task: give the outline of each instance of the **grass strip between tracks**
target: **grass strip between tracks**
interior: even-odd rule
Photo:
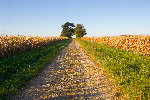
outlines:
[[[24,52],[13,56],[6,57],[2,59],[0,59],[0,98],[5,98],[5,97],[15,93],[23,87],[40,71],[42,70],[45,65],[49,63],[56,54],[61,50],[68,45],[71,40],[72,39],[67,39],[69,40],[64,40],[59,42],[53,43],[46,46],[42,47],[29,51]]]
[[[77,40],[89,55],[100,65],[104,67],[104,68],[110,75],[114,79],[116,83],[123,91],[127,98],[127,99],[136,100],[134,99],[144,100],[148,100],[150,97],[150,57],[142,56],[139,55],[132,52],[129,52],[124,50],[118,49],[111,47],[106,46],[101,44],[91,42],[79,39],[77,39]]]

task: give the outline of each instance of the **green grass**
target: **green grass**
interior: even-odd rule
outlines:
[[[112,78],[114,78],[116,84],[123,90],[126,95],[128,94],[128,98],[126,99],[137,100],[135,99],[144,100],[148,100],[150,97],[150,57],[142,56],[138,54],[134,54],[133,52],[128,52],[124,50],[118,49],[111,47],[106,46],[101,44],[91,42],[79,39],[76,39],[87,52],[98,64],[103,66],[105,70],[109,73]]]
[[[42,70],[45,65],[49,63],[56,54],[66,46],[67,46],[71,39],[67,39],[69,40],[64,40],[59,42],[53,43],[46,46],[42,47],[29,51],[24,52],[13,56],[6,57],[2,59],[0,59],[0,97],[4,98],[5,97],[11,95],[15,93],[27,84],[38,72]]]

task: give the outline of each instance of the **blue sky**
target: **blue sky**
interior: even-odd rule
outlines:
[[[87,36],[109,36],[127,34],[150,34],[150,0],[0,0],[0,34],[13,34],[39,36],[59,36],[62,30],[61,25],[68,21],[68,22],[72,22],[76,24],[83,24],[85,27],[87,32]]]

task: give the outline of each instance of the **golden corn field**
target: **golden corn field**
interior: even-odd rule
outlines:
[[[83,40],[87,40],[93,42],[100,43],[105,45],[110,46],[117,48],[124,49],[128,51],[130,51],[141,54],[142,55],[150,55],[150,35],[124,35],[120,36],[113,36],[97,37],[82,37]]]
[[[2,57],[18,53],[18,52],[22,52],[28,50],[29,50],[43,46],[44,46],[50,43],[55,42],[62,40],[67,39],[67,37],[40,37],[36,36],[38,37],[26,36],[13,36],[1,35],[0,38],[0,58],[2,58]]]

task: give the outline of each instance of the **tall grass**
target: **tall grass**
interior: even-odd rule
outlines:
[[[40,37],[36,36],[38,37],[24,36],[13,36],[1,35],[0,38],[0,58],[2,58],[6,56],[18,54],[17,53],[23,52],[27,50],[31,50],[36,48],[44,46],[50,43],[52,43],[62,40],[67,39],[67,37]]]
[[[109,46],[117,48],[124,49],[128,51],[130,51],[141,54],[142,55],[146,55],[150,56],[150,35],[124,35],[120,36],[113,36],[97,37],[82,37],[82,39],[90,41],[97,43],[99,43]]]
[[[3,97],[3,99],[6,95],[6,97],[15,93],[21,89],[23,87],[40,71],[42,70],[45,65],[49,63],[56,54],[66,46],[69,45],[67,44],[71,41],[70,39],[68,40],[69,39],[53,43],[46,46],[40,47],[36,49],[28,51],[22,52],[24,53],[19,53],[13,56],[3,57],[5,58],[0,59],[0,97]]]
[[[146,56],[142,56],[138,54],[132,53],[134,52],[129,52],[125,50],[120,49],[111,47],[101,44],[88,41],[84,40],[78,39],[78,41],[83,47],[90,55],[93,59],[101,65],[111,76],[111,77],[115,79],[116,85],[117,85],[124,91],[124,95],[126,95],[127,99],[128,100],[148,100],[150,97],[150,57]]]

